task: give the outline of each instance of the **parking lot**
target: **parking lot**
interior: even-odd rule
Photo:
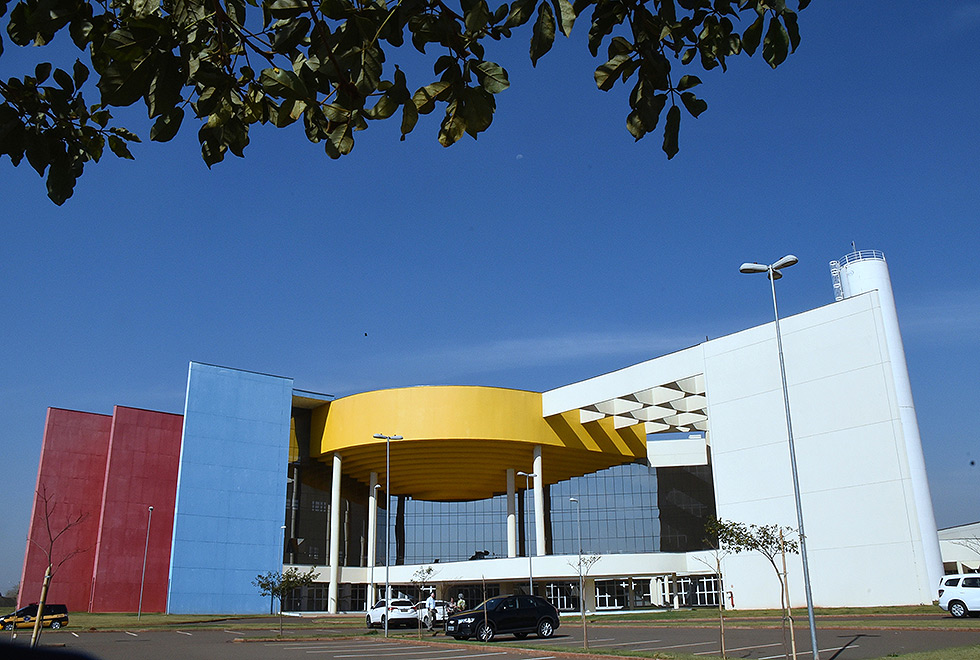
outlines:
[[[565,623],[551,639],[530,638],[519,641],[507,636],[489,645],[457,642],[423,634],[421,642],[412,634],[386,639],[380,635],[311,641],[299,640],[269,641],[275,630],[177,630],[146,632],[85,632],[66,630],[44,633],[42,644],[81,652],[102,660],[127,660],[137,657],[148,660],[286,660],[313,657],[329,660],[368,658],[399,660],[464,660],[483,658],[494,660],[546,660],[563,656],[556,649],[582,649],[582,631],[577,625]],[[943,631],[939,630],[853,630],[823,627],[819,631],[820,655],[823,660],[863,660],[913,652],[976,644],[980,644],[980,630]],[[625,625],[621,626],[597,626],[589,630],[590,648],[614,655],[617,651],[686,653],[705,657],[720,656],[720,642],[717,629]],[[778,660],[786,657],[781,629],[730,629],[726,635],[726,648],[730,657],[764,660]],[[808,630],[799,627],[796,637],[799,658],[810,658]],[[27,644],[29,634],[20,633],[14,643]]]

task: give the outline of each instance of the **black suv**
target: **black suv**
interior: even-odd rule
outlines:
[[[16,628],[33,628],[38,609],[38,603],[33,603],[18,610],[12,614],[0,617],[0,624],[3,630],[12,630]],[[66,606],[62,604],[46,604],[44,610],[42,626],[57,629],[67,625],[69,620]]]
[[[520,639],[532,632],[543,638],[549,638],[560,625],[558,611],[553,605],[543,598],[536,596],[512,595],[490,598],[471,610],[452,615],[446,622],[446,634],[458,639],[464,639],[474,636],[484,642],[491,642],[497,634],[513,634]]]

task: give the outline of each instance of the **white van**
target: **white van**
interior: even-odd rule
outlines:
[[[939,606],[950,613],[954,618],[962,618],[968,616],[980,616],[980,574],[958,574],[956,575],[947,575],[942,578],[939,588]]]

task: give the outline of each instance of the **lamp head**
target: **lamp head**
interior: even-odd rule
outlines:
[[[779,270],[783,268],[789,267],[798,263],[798,258],[794,255],[790,254],[783,257],[773,264],[772,265],[773,270]]]
[[[754,262],[747,262],[742,264],[739,268],[740,272],[748,274],[751,273],[763,273],[768,271],[769,267],[765,265]]]

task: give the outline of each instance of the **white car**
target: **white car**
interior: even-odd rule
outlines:
[[[980,574],[962,574],[960,575],[947,575],[942,578],[939,589],[939,606],[950,613],[954,618],[962,618],[968,616],[980,616]]]
[[[389,629],[400,625],[407,626],[418,626],[419,620],[412,602],[407,599],[391,599],[390,606],[386,606],[386,601],[382,598],[367,612],[366,621],[368,629],[376,626],[384,628],[387,618]]]

